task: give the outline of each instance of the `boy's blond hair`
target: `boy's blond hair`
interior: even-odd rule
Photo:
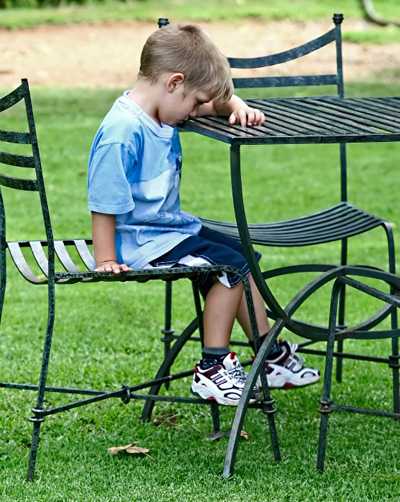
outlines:
[[[210,94],[212,99],[223,101],[229,100],[233,93],[233,86],[229,64],[226,58],[203,31],[195,25],[176,25],[170,24],[154,32],[147,40],[142,50],[139,76],[154,82],[164,73],[173,73],[178,72],[183,73],[185,78],[184,82],[186,86],[192,90],[201,90]]]

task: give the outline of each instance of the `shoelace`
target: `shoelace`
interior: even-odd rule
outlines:
[[[292,353],[288,357],[284,364],[284,366],[292,371],[296,372],[301,370],[304,366],[304,359],[300,356],[296,354]]]
[[[229,376],[235,381],[243,385],[246,381],[247,376],[243,368],[240,363],[237,366],[227,371]]]

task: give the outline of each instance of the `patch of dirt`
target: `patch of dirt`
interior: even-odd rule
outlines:
[[[0,30],[0,88],[14,87],[23,76],[29,78],[31,85],[69,87],[101,87],[124,88],[130,86],[136,78],[141,48],[149,34],[155,29],[155,23],[127,22],[95,25],[48,26],[14,31]],[[264,55],[285,50],[305,42],[332,28],[329,22],[323,23],[263,22],[255,20],[246,20],[239,22],[223,22],[199,23],[210,35],[224,53],[230,56],[247,57]],[[361,80],[393,73],[400,67],[400,43],[381,46],[343,43],[345,80]],[[333,73],[335,68],[335,56],[334,47],[331,43],[327,48],[293,62],[278,66],[279,70],[270,67],[268,75]],[[366,30],[368,25],[359,21],[344,21],[343,30]]]

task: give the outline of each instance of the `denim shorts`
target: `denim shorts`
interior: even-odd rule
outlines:
[[[240,241],[234,239],[219,232],[207,228],[203,226],[198,235],[189,237],[165,254],[157,258],[151,262],[151,266],[179,266],[179,261],[186,257],[200,258],[213,265],[223,265],[230,266],[238,270],[240,273],[226,273],[223,278],[219,278],[220,282],[227,287],[232,287],[239,283],[243,275],[248,275],[250,271],[248,264],[244,256],[243,250]],[[208,292],[215,282],[215,277],[213,273],[209,276],[202,278],[199,287],[204,298]],[[261,259],[261,253],[256,253],[257,260]]]

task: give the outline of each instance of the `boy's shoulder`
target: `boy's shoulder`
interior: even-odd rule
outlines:
[[[108,139],[117,142],[123,143],[132,141],[133,137],[139,137],[143,135],[143,123],[140,111],[131,106],[128,99],[124,94],[115,100],[111,108],[102,121],[100,128],[104,140]]]
[[[141,142],[145,141],[146,137],[167,139],[172,137],[177,134],[175,128],[168,126],[160,126],[148,115],[143,111],[141,107],[128,97],[126,92],[116,100],[108,113],[105,117],[101,125],[103,136],[122,143],[131,142],[135,137],[135,140]]]

